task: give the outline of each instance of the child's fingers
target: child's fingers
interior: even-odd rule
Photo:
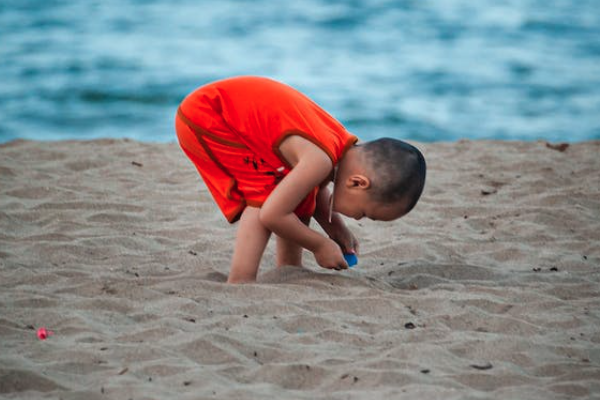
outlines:
[[[344,270],[349,268],[349,265],[346,260],[345,257],[342,257],[341,260],[337,261],[337,265],[332,268],[338,271],[340,270]]]
[[[359,244],[357,240],[353,237],[349,242],[349,246],[344,246],[344,253],[349,254],[354,254],[359,255]]]
[[[349,268],[347,263],[345,261],[343,265],[334,267],[334,270],[338,271],[342,270],[347,269]]]
[[[358,243],[356,239],[355,238],[351,238],[343,248],[343,252],[345,253],[358,254]]]

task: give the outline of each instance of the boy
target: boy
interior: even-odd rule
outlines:
[[[409,213],[419,199],[424,186],[426,166],[422,154],[411,145],[394,139],[382,139],[362,144],[337,121],[306,96],[284,84],[262,77],[235,77],[211,83],[198,89],[184,99],[177,112],[176,129],[181,147],[196,167],[224,215],[230,223],[240,220],[228,283],[255,282],[261,258],[272,231],[277,236],[276,251],[277,266],[286,265],[301,266],[302,248],[310,250],[321,267],[339,270],[349,268],[342,253],[358,253],[358,241],[347,228],[339,214],[358,219],[365,217],[375,220],[391,221]],[[311,217],[315,218],[329,237],[324,236],[308,227]],[[325,186],[333,181],[332,193]]]

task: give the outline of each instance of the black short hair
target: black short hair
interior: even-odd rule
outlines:
[[[363,148],[366,160],[373,172],[371,179],[373,200],[386,204],[390,204],[403,200],[408,200],[406,214],[415,206],[421,195],[424,187],[426,175],[426,162],[421,152],[415,147],[403,141],[391,138],[382,138],[359,145]]]

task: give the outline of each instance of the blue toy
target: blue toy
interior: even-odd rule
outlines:
[[[344,257],[349,267],[351,268],[358,263],[358,260],[356,254],[350,253],[346,254],[344,254]]]

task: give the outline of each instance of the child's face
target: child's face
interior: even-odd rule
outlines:
[[[385,221],[391,221],[399,218],[405,215],[406,208],[403,200],[393,204],[384,204],[372,200],[368,190],[345,190],[335,193],[333,210],[349,217],[359,220],[365,217],[372,220]]]

